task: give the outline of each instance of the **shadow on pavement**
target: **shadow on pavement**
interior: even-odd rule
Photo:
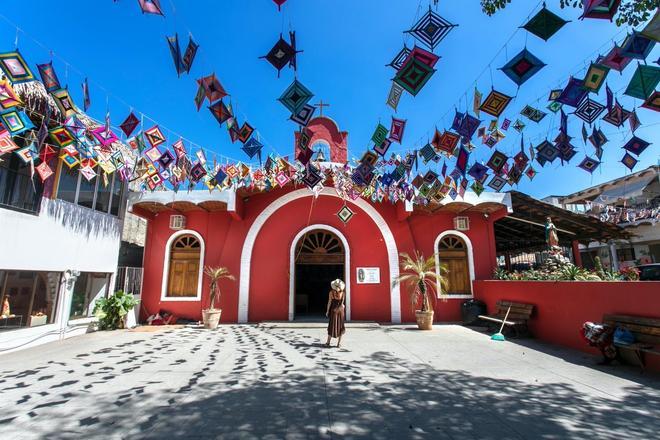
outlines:
[[[660,393],[657,388],[638,386],[626,387],[624,397],[585,395],[572,386],[562,383],[540,383],[533,387],[519,380],[477,376],[465,371],[438,370],[424,363],[403,359],[382,351],[347,361],[338,350],[329,350],[310,336],[302,336],[294,331],[266,331],[247,326],[222,329],[211,336],[190,330],[177,331],[176,339],[162,335],[93,352],[104,356],[91,375],[68,387],[78,392],[43,396],[38,407],[32,407],[29,423],[16,424],[15,419],[25,412],[25,407],[4,401],[0,420],[0,433],[9,427],[37,437],[78,438],[366,438],[372,439],[541,438],[655,438],[660,430]],[[83,387],[114,379],[121,384],[122,369],[140,370],[151,359],[187,340],[191,354],[202,347],[201,339],[215,339],[199,366],[192,370],[187,384],[177,387],[161,382],[157,372],[145,377],[142,385],[119,392],[97,393],[91,408],[80,409],[68,400],[90,390]],[[223,357],[221,343],[229,334],[237,340],[237,355],[228,372],[216,373],[213,368]],[[11,375],[9,382],[22,382],[26,397],[41,373],[39,366]],[[299,354],[315,362],[313,367],[297,367],[287,352]],[[173,368],[185,363],[186,354],[174,351]],[[266,368],[265,354],[278,360],[279,368]],[[71,379],[61,376],[57,379],[63,388]],[[57,421],[73,422],[60,429]],[[90,354],[82,353],[77,359],[85,359]]]

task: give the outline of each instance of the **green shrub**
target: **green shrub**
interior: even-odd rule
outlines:
[[[493,279],[498,280],[528,281],[599,281],[603,280],[616,281],[623,279],[618,273],[604,270],[601,272],[602,276],[597,273],[568,263],[553,271],[541,269],[532,269],[527,271],[517,272],[508,272],[501,268],[495,268],[493,275]]]
[[[615,271],[607,270],[603,270],[600,274],[599,272],[599,277],[604,281],[621,281],[626,279],[619,273]]]
[[[600,281],[600,277],[594,273],[580,267],[571,264],[563,266],[557,273],[559,280],[572,281]]]
[[[134,298],[132,294],[121,290],[108,297],[97,300],[94,309],[94,314],[99,320],[99,328],[102,330],[112,330],[124,327],[124,317],[140,302]]]
[[[493,279],[498,280],[509,280],[510,278],[510,274],[504,269],[500,267],[496,267],[494,270],[493,275]]]

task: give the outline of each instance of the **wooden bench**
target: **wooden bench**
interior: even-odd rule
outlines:
[[[505,328],[510,328],[514,331],[516,336],[519,336],[520,330],[524,330],[525,333],[528,333],[527,322],[530,319],[534,309],[534,305],[501,300],[496,303],[497,310],[495,314],[491,315],[479,315],[478,318],[489,322],[490,323],[502,325],[503,322]],[[506,321],[504,319],[509,309],[510,306],[510,311]]]
[[[649,354],[660,355],[660,319],[627,315],[604,315],[603,320],[604,323],[613,327],[622,327],[628,329],[635,337],[636,342],[629,344],[614,344],[620,350],[629,350],[633,352],[641,368],[644,369],[645,365],[645,354]]]

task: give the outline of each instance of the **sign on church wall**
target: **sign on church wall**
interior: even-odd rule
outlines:
[[[356,276],[358,284],[380,284],[380,267],[363,267],[361,268],[357,268],[357,272]]]

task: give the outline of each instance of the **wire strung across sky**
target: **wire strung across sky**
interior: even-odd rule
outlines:
[[[141,122],[145,119],[152,122],[172,135],[182,140],[189,145],[210,154],[216,158],[220,158],[221,162],[231,162],[236,163],[241,162],[245,162],[216,152],[202,146],[161,123],[148,114],[137,109],[121,97],[113,93],[101,84],[90,77],[88,80],[91,85],[100,90],[106,95],[106,111],[108,107],[109,99],[112,98],[129,109],[129,113],[133,111],[139,114]],[[82,78],[88,78],[85,74],[74,65],[36,38],[26,32],[5,16],[0,13],[0,18],[8,25],[14,28],[16,32],[15,46],[18,50],[19,36],[21,33],[49,54],[50,58],[59,60],[65,66],[65,78],[68,82],[68,73],[70,69]],[[97,119],[87,115],[93,121],[104,126],[105,122],[102,123]],[[121,135],[123,138],[123,130],[117,130]],[[119,127],[111,126],[116,129]],[[146,127],[140,127],[144,130]]]

